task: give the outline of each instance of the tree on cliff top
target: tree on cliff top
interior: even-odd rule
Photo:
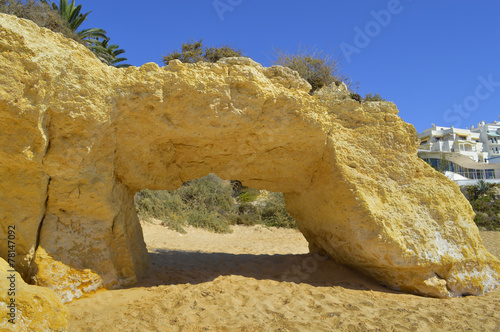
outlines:
[[[74,0],[70,3],[66,0],[60,0],[59,7],[54,3],[50,2],[46,0],[40,0],[42,3],[51,5],[53,10],[58,11],[60,15],[63,19],[67,23],[69,28],[73,31],[83,40],[90,40],[98,38],[107,39],[106,33],[103,29],[93,28],[82,30],[78,32],[77,31],[81,25],[87,18],[87,17],[91,12],[83,14],[81,12],[82,5],[76,5]]]
[[[352,82],[350,78],[340,73],[339,61],[333,55],[329,54],[309,48],[301,49],[300,46],[296,53],[289,53],[279,49],[275,49],[272,62],[276,65],[287,67],[298,72],[300,76],[306,80],[311,84],[312,88],[310,92],[311,94],[315,91],[332,83],[345,83],[351,92],[357,88],[357,84]]]
[[[106,34],[105,30],[97,28],[91,28],[77,31],[91,12],[81,13],[82,5],[75,5],[75,0],[72,0],[70,4],[67,0],[60,0],[59,6],[52,2],[50,2],[53,9],[57,11],[70,28],[97,57],[99,59],[106,64],[118,67],[128,67],[128,64],[119,64],[119,62],[126,61],[127,59],[123,57],[119,58],[118,55],[122,54],[126,51],[117,48],[120,46],[113,44],[109,44],[110,39]],[[39,0],[45,4],[49,4],[49,0]]]
[[[166,65],[171,60],[177,59],[185,63],[194,63],[202,61],[215,63],[220,59],[227,57],[239,57],[243,56],[243,52],[227,45],[219,47],[204,47],[202,43],[202,39],[188,42],[183,43],[180,51],[177,50],[169,53],[165,56],[163,56],[163,61]]]
[[[114,44],[109,44],[109,38],[102,40],[95,39],[89,47],[100,60],[105,63],[111,66],[116,66],[114,67],[120,68],[129,67],[129,64],[121,64],[118,62],[126,61],[126,58],[120,58],[119,55],[125,52],[123,49],[118,49],[119,46]]]

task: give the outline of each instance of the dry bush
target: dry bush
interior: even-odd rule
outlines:
[[[275,48],[272,60],[273,64],[290,68],[298,72],[300,76],[309,82],[312,86],[311,93],[333,83],[340,84],[341,82],[346,84],[349,90],[353,91],[357,88],[356,83],[353,83],[350,78],[342,74],[340,70],[339,59],[330,54],[311,48],[300,49],[295,53],[291,53]]]
[[[59,13],[46,3],[37,2],[32,0],[27,1],[24,3],[20,1],[4,1],[0,1],[0,12],[7,14],[14,15],[20,18],[31,20],[39,26],[49,29],[66,37],[74,40],[85,45],[83,41],[69,28],[67,24],[62,18]]]
[[[185,63],[194,63],[202,61],[214,63],[223,58],[228,57],[239,57],[243,56],[243,52],[227,45],[216,47],[204,47],[202,43],[202,39],[196,41],[191,40],[191,41],[183,43],[180,51],[177,50],[170,53],[163,57],[163,61],[166,65],[171,60],[177,59]]]

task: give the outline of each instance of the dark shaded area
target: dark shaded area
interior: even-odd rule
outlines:
[[[147,287],[176,284],[197,284],[212,281],[220,276],[235,275],[262,280],[272,280],[280,282],[306,283],[315,286],[329,287],[336,286],[351,289],[398,293],[381,285],[374,280],[350,268],[338,263],[327,257],[316,254],[261,255],[245,254],[212,253],[159,249],[155,249],[150,255],[152,263],[151,269],[146,277],[133,287]]]

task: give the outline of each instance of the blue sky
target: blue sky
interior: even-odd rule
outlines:
[[[446,126],[465,127],[482,121],[491,122],[497,120],[500,112],[500,2],[496,0],[473,1],[449,0],[434,1],[400,0],[349,1],[345,0],[221,0],[129,1],[77,0],[84,12],[92,11],[83,27],[99,27],[107,31],[112,43],[117,44],[126,51],[127,63],[138,66],[151,61],[162,65],[162,55],[179,48],[182,42],[202,38],[206,46],[219,46],[228,44],[243,51],[245,55],[266,66],[270,66],[273,49],[278,48],[292,52],[297,50],[299,45],[313,47],[335,55],[341,59],[343,73],[359,83],[358,93],[364,96],[367,92],[377,93],[396,104],[403,120],[414,125],[419,133],[433,124]]]

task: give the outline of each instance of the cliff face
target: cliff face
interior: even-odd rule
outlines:
[[[112,288],[133,284],[147,269],[149,261],[133,202],[133,194],[139,189],[175,189],[185,181],[213,173],[225,179],[239,179],[244,185],[284,193],[288,210],[297,221],[312,250],[322,249],[335,259],[362,271],[390,287],[420,294],[442,297],[484,293],[499,285],[500,263],[482,246],[471,208],[457,186],[418,158],[416,130],[398,117],[395,105],[387,102],[359,103],[349,98],[341,88],[321,91],[313,97],[308,94],[310,86],[294,72],[278,66],[266,68],[246,58],[228,58],[216,63],[183,64],[175,60],[163,69],[151,63],[138,68],[117,69],[103,65],[84,47],[29,22],[0,14],[0,168],[1,218],[0,239],[5,240],[8,225],[15,224],[17,229],[17,268],[26,278],[35,277],[39,284],[49,286],[67,300],[101,287]],[[7,257],[6,249],[1,247],[0,256]]]

